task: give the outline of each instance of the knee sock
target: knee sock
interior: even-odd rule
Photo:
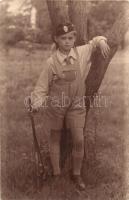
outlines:
[[[60,141],[61,131],[57,130],[53,130],[51,131],[50,142],[50,154],[51,162],[53,169],[53,175],[60,175],[60,163],[59,165],[60,161]]]
[[[81,128],[74,128],[73,130],[72,128],[73,144],[73,149],[72,153],[73,163],[73,175],[80,175],[81,171],[82,163],[84,155],[84,144],[83,129]]]

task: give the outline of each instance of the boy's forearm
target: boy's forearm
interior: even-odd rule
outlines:
[[[49,88],[49,86],[52,80],[52,72],[49,64],[46,62],[44,65],[44,67],[42,72],[38,80],[34,90],[31,94],[32,106],[32,107],[37,108],[38,108],[42,107],[46,100],[48,94]]]

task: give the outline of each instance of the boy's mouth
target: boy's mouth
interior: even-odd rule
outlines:
[[[64,45],[67,47],[71,47],[71,45]]]

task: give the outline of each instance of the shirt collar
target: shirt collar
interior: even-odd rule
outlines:
[[[66,55],[59,51],[59,48],[57,51],[57,56],[61,64],[64,62],[67,57],[71,57],[76,60],[77,58],[74,48],[71,48],[71,49],[68,55]]]

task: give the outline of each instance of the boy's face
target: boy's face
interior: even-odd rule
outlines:
[[[72,47],[73,47],[76,40],[76,36],[75,32],[71,32],[67,33],[63,35],[56,37],[55,36],[55,40],[58,45],[60,50],[61,50],[65,53],[68,53]]]

